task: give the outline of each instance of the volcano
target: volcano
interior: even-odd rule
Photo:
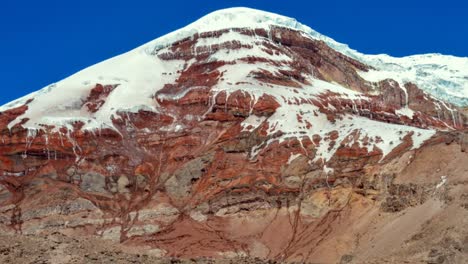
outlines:
[[[155,254],[163,258],[254,258],[288,262],[341,263],[378,263],[390,259],[396,263],[445,259],[451,263],[468,258],[468,230],[466,223],[468,216],[468,158],[467,153],[468,59],[438,54],[428,54],[397,58],[386,55],[366,55],[335,41],[288,17],[246,8],[232,8],[214,12],[181,29],[156,39],[124,54],[99,63],[0,108],[0,230],[5,234],[37,235],[58,232],[76,238],[95,237],[143,254]]]

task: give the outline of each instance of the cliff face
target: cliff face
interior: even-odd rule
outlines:
[[[437,247],[429,244],[426,249],[418,244],[433,217],[440,217],[455,204],[463,204],[467,168],[466,143],[466,118],[460,108],[430,96],[413,83],[400,83],[390,78],[375,82],[364,79],[362,73],[375,70],[372,66],[345,55],[296,28],[275,24],[199,31],[161,46],[144,47],[113,60],[132,76],[119,78],[111,60],[3,108],[0,114],[0,222],[3,233],[37,234],[59,231],[71,236],[98,236],[144,252],[152,250],[165,257],[257,257],[274,260],[332,262],[385,257],[384,247],[398,246],[410,236],[421,234],[411,242],[422,252]],[[405,236],[391,238],[391,226],[399,221],[404,228]],[[457,258],[457,254],[441,253],[428,258],[440,257]],[[467,214],[461,208],[457,220]],[[464,237],[450,237],[457,243]],[[418,217],[400,216],[401,212]]]

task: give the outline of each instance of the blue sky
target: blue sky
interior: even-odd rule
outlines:
[[[134,48],[159,36],[177,29],[214,10],[230,7],[243,6],[261,9],[297,18],[301,22],[340,42],[349,44],[353,48],[365,53],[385,53],[395,56],[434,52],[468,57],[468,4],[465,0],[423,1],[417,0],[371,1],[303,0],[283,0],[234,1],[224,0],[160,1],[83,0],[75,1],[53,0],[2,0],[0,4],[0,79],[2,87],[0,94],[0,105],[64,78],[86,67]]]

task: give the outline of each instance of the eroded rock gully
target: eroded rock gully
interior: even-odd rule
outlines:
[[[466,118],[460,109],[440,103],[410,83],[404,84],[406,92],[393,80],[371,83],[361,78],[357,71],[367,71],[370,67],[331,49],[323,42],[304,37],[297,31],[277,27],[270,31],[239,29],[230,30],[255,39],[252,44],[270,54],[283,54],[293,59],[286,62],[251,56],[242,59],[246,64],[267,63],[274,66],[287,64],[290,69],[276,71],[259,69],[249,73],[250,78],[274,90],[279,85],[300,90],[310,83],[305,75],[312,75],[320,80],[336,83],[364,94],[365,99],[348,98],[331,91],[310,97],[282,98],[266,93],[256,97],[242,89],[218,90],[227,72],[221,68],[233,63],[229,61],[214,61],[209,57],[220,50],[237,51],[254,47],[234,41],[202,46],[203,39],[218,38],[229,31],[207,32],[176,42],[164,51],[152,54],[166,61],[179,60],[196,62],[185,66],[174,83],[168,83],[151,97],[160,111],[119,112],[112,120],[113,127],[84,131],[85,122],[75,121],[71,127],[44,126],[33,131],[24,127],[26,119],[9,128],[10,123],[27,111],[29,103],[0,113],[0,228],[4,235],[22,234],[33,240],[59,233],[70,239],[101,239],[125,249],[130,260],[136,254],[179,259],[202,258],[255,258],[280,262],[343,263],[378,263],[384,259],[396,263],[403,261],[458,261],[467,257],[466,242],[468,231],[465,224],[468,214],[466,197],[468,168]],[[414,150],[416,132],[401,134],[399,143],[388,153],[371,145],[383,140],[362,135],[356,130],[340,140],[340,131],[333,129],[323,134],[283,136],[287,131],[278,130],[272,133],[273,124],[266,121],[286,105],[313,105],[317,110],[313,116],[326,115],[325,121],[335,124],[352,116],[375,121],[412,127],[439,129],[435,135]],[[99,112],[110,94],[120,87],[117,83],[97,83],[80,106],[91,113]],[[307,129],[318,125],[305,118],[306,113],[298,112],[296,119]],[[413,116],[397,114],[406,106],[415,111]],[[326,163],[318,155],[336,149]],[[260,124],[245,124],[252,117],[260,119]],[[243,83],[225,83],[236,88]]]

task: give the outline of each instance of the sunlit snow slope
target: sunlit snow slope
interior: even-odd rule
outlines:
[[[340,145],[332,145],[332,141],[362,144],[370,139],[371,145],[385,156],[401,143],[404,135],[412,136],[413,147],[418,147],[425,140],[433,135],[436,131],[397,124],[390,124],[347,114],[332,121],[317,104],[318,96],[329,93],[342,100],[355,101],[371,101],[367,95],[350,89],[331,81],[320,80],[313,74],[306,74],[301,81],[293,81],[291,85],[262,83],[251,73],[258,71],[256,75],[292,72],[292,68],[298,60],[297,55],[272,40],[275,36],[261,37],[256,35],[249,36],[233,29],[262,29],[271,35],[273,27],[287,28],[299,32],[305,38],[324,41],[331,48],[368,66],[371,70],[358,73],[366,80],[375,82],[390,78],[399,82],[402,88],[405,82],[413,82],[434,96],[459,105],[468,105],[468,59],[439,55],[423,55],[404,58],[393,58],[386,55],[364,55],[334,41],[299,23],[294,19],[266,12],[244,8],[232,8],[212,13],[181,29],[161,37],[129,52],[97,64],[48,87],[3,106],[1,111],[28,104],[27,111],[8,124],[9,128],[19,125],[32,130],[42,129],[46,125],[55,126],[56,133],[61,128],[73,129],[73,122],[79,121],[83,123],[83,131],[114,127],[113,120],[118,119],[121,113],[144,110],[154,112],[165,111],[155,99],[164,100],[164,95],[155,96],[167,86],[180,81],[182,71],[201,62],[195,58],[183,59],[184,53],[180,52],[175,59],[163,59],[166,54],[174,53],[172,45],[198,34],[217,31],[221,32],[217,38],[199,38],[192,48],[194,54],[217,46],[217,50],[208,50],[209,56],[204,62],[220,61],[226,64],[216,70],[223,74],[210,89],[213,98],[222,93],[229,95],[239,91],[249,94],[253,100],[252,105],[265,94],[273,98],[281,105],[269,119],[252,115],[241,124],[251,130],[267,124],[272,138],[268,143],[285,140],[290,137],[319,137],[324,139],[319,146],[315,160],[328,161]],[[84,104],[97,84],[113,86],[103,104],[95,111],[89,111]],[[163,129],[177,131],[184,128],[184,122],[176,119],[172,125]],[[193,86],[171,95],[167,99],[181,98],[189,91],[201,86]],[[412,118],[413,110],[406,108],[397,113]],[[251,149],[253,158],[264,148],[264,144]],[[261,47],[260,44],[277,49],[277,53]],[[338,131],[338,137],[333,139],[330,135],[330,131]],[[237,47],[229,50],[221,49],[228,44]],[[336,107],[323,104],[330,111],[334,111]],[[248,59],[257,58],[257,63],[250,63]],[[458,117],[453,117],[453,124],[457,124]]]

